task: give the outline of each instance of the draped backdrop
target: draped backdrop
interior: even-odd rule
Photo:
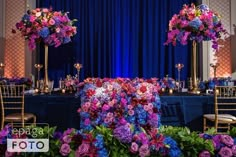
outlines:
[[[142,77],[146,78],[155,77],[162,78],[167,75],[176,79],[178,74],[175,64],[182,63],[185,65],[181,73],[181,80],[185,80],[190,74],[191,43],[185,46],[179,45],[175,46],[163,46],[167,38],[168,22],[174,14],[178,13],[184,4],[196,3],[197,0],[37,0],[37,7],[51,7],[57,11],[68,11],[70,19],[76,18],[79,21],[76,23],[78,34],[72,38],[72,42],[61,46],[57,48],[49,47],[49,78],[57,81],[60,78],[64,78],[67,74],[76,75],[76,70],[72,65],[77,62],[84,64],[80,74],[80,79],[82,80],[88,77],[128,77],[132,78],[137,77]],[[41,46],[38,61],[43,63],[43,50]]]

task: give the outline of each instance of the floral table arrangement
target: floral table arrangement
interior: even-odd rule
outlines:
[[[159,84],[156,78],[148,80],[141,79],[137,78],[132,80],[127,78],[122,78],[112,79],[106,78],[102,79],[98,78],[89,78],[84,81],[84,87],[80,90],[81,96],[81,108],[77,109],[80,114],[81,118],[80,128],[86,130],[92,130],[95,126],[99,126],[101,125],[113,129],[122,125],[129,124],[135,124],[134,127],[142,127],[149,131],[152,128],[158,128],[160,125],[160,99],[158,95],[158,92],[160,88]]]
[[[74,26],[74,22],[77,21],[76,19],[70,20],[68,16],[68,12],[57,11],[53,11],[51,7],[50,9],[44,8],[37,8],[32,10],[28,10],[26,14],[24,14],[24,15],[20,21],[16,23],[16,29],[20,31],[22,36],[27,40],[28,40],[28,45],[31,50],[34,50],[36,47],[36,43],[38,42],[42,42],[49,46],[55,45],[53,46],[57,47],[61,45],[61,44],[65,44],[71,41],[71,37],[75,35],[77,33],[76,31],[76,27]],[[13,32],[17,32],[14,29]]]
[[[30,89],[32,86],[33,82],[30,78],[24,77],[17,77],[9,78],[3,77],[5,78],[0,78],[0,84],[4,84],[11,85],[9,84],[21,85],[25,85],[26,89]]]
[[[173,16],[169,23],[169,27],[168,38],[166,42],[164,43],[166,44],[173,43],[171,44],[176,45],[177,41],[181,43],[182,45],[186,45],[188,41],[194,41],[198,42],[205,41],[212,41],[212,48],[216,50],[219,48],[217,40],[223,35],[227,34],[227,32],[224,28],[220,19],[221,19],[219,14],[209,9],[208,5],[202,4],[196,7],[194,4],[188,5],[184,4],[182,10],[180,10],[178,14],[173,15]]]
[[[49,83],[48,76],[48,46],[52,46],[57,47],[63,44],[66,44],[70,42],[72,37],[77,33],[76,26],[74,25],[77,20],[75,19],[71,20],[68,16],[68,12],[57,11],[53,11],[52,8],[37,8],[32,10],[28,10],[27,13],[25,13],[20,21],[16,23],[16,29],[20,31],[25,40],[27,40],[29,49],[32,50],[36,49],[36,43],[40,43],[40,42],[44,43],[45,52],[44,59],[45,65],[44,63],[45,81],[44,86],[45,92],[48,87],[48,81]],[[16,32],[13,28],[12,32],[16,34]]]
[[[210,78],[210,79],[206,81],[202,81],[198,83],[200,84],[198,86],[201,92],[206,92],[206,90],[213,90],[215,86],[227,86],[233,83],[234,85],[234,83],[231,78],[232,77],[223,77],[221,78]]]
[[[70,75],[66,75],[68,76],[64,79],[64,84],[66,91],[69,91],[71,93],[76,91],[78,87],[79,83],[79,79],[76,77]]]
[[[219,14],[209,9],[208,5],[202,4],[196,7],[194,4],[188,5],[184,4],[182,8],[179,12],[179,14],[174,14],[172,18],[169,22],[169,27],[167,41],[163,44],[167,45],[171,43],[174,47],[178,42],[182,45],[187,45],[189,40],[191,41],[192,47],[192,51],[191,58],[192,62],[191,64],[192,68],[191,72],[192,90],[195,94],[198,90],[197,83],[197,43],[204,41],[212,41],[212,47],[216,52],[219,48],[218,39],[226,37],[227,32],[224,28],[221,21]]]
[[[170,89],[174,90],[177,89],[176,82],[173,78],[166,76],[168,77],[165,77],[159,81],[160,86],[162,90],[162,92],[168,92],[169,88]]]

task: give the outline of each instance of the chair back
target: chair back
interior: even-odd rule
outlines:
[[[215,128],[220,128],[218,124],[223,123],[227,124],[227,120],[229,125],[236,122],[235,112],[236,110],[236,86],[216,86],[215,89],[214,93],[215,107]],[[224,128],[226,127],[221,127]]]
[[[5,116],[9,113],[21,113],[22,121],[22,125],[24,122],[24,94],[25,86],[23,85],[0,85],[0,91],[1,109],[1,117],[3,120]]]

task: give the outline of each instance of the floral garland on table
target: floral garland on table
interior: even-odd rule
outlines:
[[[68,90],[76,91],[77,88],[79,84],[79,79],[76,77],[69,75],[68,74],[64,81],[65,88]]]
[[[216,50],[219,48],[217,40],[221,38],[222,34],[227,34],[226,30],[223,27],[219,14],[211,10],[210,10],[208,6],[204,4],[202,4],[196,7],[194,4],[188,5],[184,4],[182,10],[180,10],[179,14],[175,14],[169,22],[169,27],[168,38],[164,45],[171,43],[175,46],[177,41],[179,41],[182,45],[186,45],[188,40],[197,42],[206,41],[212,40],[212,48]]]
[[[169,77],[164,77],[164,78],[160,80],[160,84],[161,88],[173,89],[178,88],[176,86],[176,82],[173,78]]]
[[[231,83],[232,81],[231,77],[226,77],[228,78],[210,78],[209,80],[205,81],[201,81],[198,86],[201,91],[206,91],[204,90],[209,89],[213,90],[215,86],[225,86],[229,85],[230,81]]]
[[[20,31],[22,36],[27,40],[28,40],[28,45],[30,49],[30,50],[34,50],[36,47],[36,43],[41,41],[50,46],[54,45],[56,47],[60,46],[61,44],[65,44],[71,41],[71,37],[75,35],[77,33],[76,31],[76,27],[74,26],[74,22],[77,21],[76,19],[70,20],[68,16],[68,12],[65,13],[61,11],[53,11],[51,7],[50,9],[44,8],[37,8],[32,10],[28,10],[26,14],[22,17],[21,21],[17,22],[16,25],[16,29]],[[17,31],[13,30],[13,34]]]

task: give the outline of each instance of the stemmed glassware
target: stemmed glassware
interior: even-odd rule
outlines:
[[[214,63],[216,64],[211,63],[210,66],[211,67],[213,68],[214,74],[214,78],[216,78],[216,70],[219,65],[219,63]]]
[[[80,70],[83,66],[83,65],[79,63],[75,63],[74,66],[77,70],[77,76],[79,82],[79,76]]]
[[[37,70],[37,76],[36,89],[39,89],[40,87],[40,71],[43,66],[42,64],[35,64],[34,66]]]
[[[174,66],[177,68],[178,72],[178,93],[180,91],[180,87],[181,83],[180,78],[181,70],[184,66],[184,64],[180,63],[179,63]]]

